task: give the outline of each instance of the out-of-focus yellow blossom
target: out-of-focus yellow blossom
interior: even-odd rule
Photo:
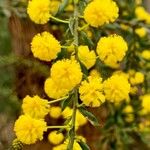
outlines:
[[[95,64],[96,60],[96,55],[94,51],[95,50],[91,50],[91,52],[88,47],[89,46],[79,46],[78,51],[78,56],[81,62],[89,69]]]
[[[104,91],[106,99],[109,101],[117,104],[121,102],[120,101],[128,99],[129,94],[130,90],[130,85],[128,81],[124,76],[120,75],[114,75],[112,76],[106,80],[105,80],[103,84],[104,84]]]
[[[57,0],[51,0],[50,5],[50,13],[55,15],[57,12],[61,3],[61,1]]]
[[[47,115],[49,111],[49,107],[50,107],[47,100],[45,99],[43,99],[38,96],[31,97],[27,95],[23,100],[22,108],[25,115],[26,114],[27,114],[34,118],[44,118],[45,116],[46,115]]]
[[[43,138],[43,132],[47,130],[46,122],[43,121],[45,120],[40,119],[36,119],[32,118],[28,115],[21,115],[17,120],[15,123],[14,130],[19,141],[20,140],[22,143],[27,144],[32,144],[39,140],[42,140]]]
[[[143,50],[143,51],[141,55],[144,59],[149,60],[150,60],[150,50]]]
[[[29,16],[32,21],[38,24],[44,24],[48,22],[51,16],[50,11],[51,7],[50,9],[50,2],[51,4],[50,0],[29,0],[28,6],[27,8],[27,12]]]
[[[53,106],[50,108],[50,112],[49,113],[52,118],[58,119],[61,115],[61,108],[58,106]]]
[[[81,82],[82,78],[82,74],[81,69],[79,63],[78,63],[74,60],[65,59],[63,60],[57,61],[56,63],[52,65],[51,70],[51,77],[56,84],[59,85],[60,89],[62,88],[63,89],[68,89],[70,91],[78,84]]]
[[[47,78],[49,79],[46,79],[44,86],[45,93],[51,98],[57,99],[63,97],[68,94],[69,90],[68,89],[64,89],[60,87],[58,83],[55,83],[51,78]]]
[[[150,132],[150,120],[145,120],[139,124],[139,130],[142,132]]]
[[[131,76],[129,80],[132,85],[135,85],[140,84],[144,82],[144,74],[140,72],[135,72],[134,76]]]
[[[136,4],[138,5],[142,3],[142,0],[135,0]]]
[[[141,28],[137,28],[135,31],[135,32],[138,36],[142,38],[142,37],[146,36],[147,32],[146,28],[142,27]]]
[[[120,26],[123,30],[127,30],[131,27],[125,24],[120,24]]]
[[[147,94],[143,96],[142,99],[142,105],[143,109],[142,110],[142,114],[149,114],[150,112],[150,94]]]
[[[128,122],[132,122],[134,120],[134,116],[133,111],[134,111],[132,106],[131,105],[127,105],[123,110],[123,114],[124,112],[126,116],[125,115],[125,120]]]
[[[35,35],[32,40],[31,46],[31,50],[34,56],[35,57],[40,59],[41,60],[47,61],[51,61],[51,60],[56,58],[58,53],[61,51],[61,46],[58,40],[51,34],[45,31],[46,32],[44,32],[40,34]]]
[[[53,148],[52,150],[66,150],[68,145],[69,140],[67,139],[64,143],[54,147]],[[82,150],[82,149],[76,140],[74,141],[73,150]]]
[[[94,27],[96,27],[104,25],[106,23],[113,22],[118,18],[119,14],[118,15],[119,10],[117,5],[114,1],[110,0],[95,0],[91,2],[90,2],[85,9],[84,14],[84,18],[88,24],[89,24]]]
[[[71,4],[69,4],[65,9],[65,11],[70,11],[70,12],[74,10],[74,6]]]
[[[103,103],[105,102],[105,97],[103,93],[103,89],[102,78],[98,77],[100,78],[94,77],[96,78],[89,76],[87,80],[85,80],[82,82],[80,87],[79,88],[80,98],[84,105],[85,104],[87,106],[94,107],[98,107]]]
[[[136,6],[135,13],[136,15],[138,20],[142,21],[146,21],[146,23],[150,24],[150,14],[146,11],[144,7],[140,6],[138,6],[137,8]]]
[[[120,36],[118,35],[112,35],[108,37],[102,37],[99,41],[97,47],[97,52],[99,56],[100,59],[107,65],[113,68],[117,68],[119,66],[119,62],[121,62],[125,55],[128,48],[126,41]]]
[[[101,77],[100,71],[99,73],[96,69],[92,69],[90,72],[90,76],[94,78],[96,78],[97,76],[97,78]]]
[[[59,132],[55,130],[51,132],[50,132],[48,136],[48,138],[49,142],[55,145],[57,145],[61,143],[64,139],[64,135],[61,133],[56,133]]]

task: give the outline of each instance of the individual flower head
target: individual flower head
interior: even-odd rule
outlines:
[[[44,122],[44,120],[40,119],[42,120],[32,118],[28,115],[23,115],[19,117],[15,123],[14,130],[19,141],[20,140],[22,143],[27,144],[33,144],[39,140],[42,140],[43,138],[43,132],[47,130],[46,122]]]
[[[144,82],[144,74],[141,72],[135,72],[129,79],[130,83],[133,85],[135,85],[140,84]]]
[[[142,106],[143,110],[142,108],[142,114],[150,114],[150,94],[147,94],[143,96],[142,99]]]
[[[48,136],[48,138],[49,142],[55,145],[57,145],[61,143],[64,139],[64,135],[61,133],[57,133],[59,132],[55,130],[51,132],[50,132]]]
[[[76,62],[78,61],[66,59],[62,59],[64,60],[60,60],[56,62],[56,63],[52,65],[51,70],[51,77],[54,82],[59,85],[60,88],[64,89],[68,89],[70,91],[77,85],[81,82],[82,78],[82,74],[81,69],[79,63]]]
[[[57,0],[51,0],[50,5],[50,13],[55,15],[57,12],[61,3],[61,1]]]
[[[90,2],[85,9],[84,14],[84,18],[88,24],[89,24],[94,27],[98,27],[104,25],[106,23],[113,22],[118,18],[118,14],[119,10],[115,2],[111,0],[95,0],[91,2]]]
[[[27,12],[29,16],[32,21],[38,24],[44,24],[48,22],[51,16],[50,11],[50,2],[51,4],[50,0],[29,0],[28,6],[27,8]]]
[[[138,6],[137,8],[136,6],[135,13],[136,15],[138,20],[142,21],[146,21],[146,23],[150,24],[150,14],[146,11],[144,7],[140,6]]]
[[[126,122],[132,122],[134,120],[134,116],[133,111],[134,113],[133,107],[131,105],[127,105],[123,110],[124,115],[125,113],[125,118]]]
[[[137,28],[135,31],[135,32],[138,36],[142,38],[142,37],[146,36],[147,32],[146,28],[142,27],[141,28]]]
[[[68,94],[69,90],[64,88],[60,87],[58,81],[57,83],[52,80],[52,78],[47,78],[49,79],[46,79],[44,86],[45,93],[51,98],[56,99],[63,97]]]
[[[108,37],[102,37],[99,41],[97,45],[97,52],[99,56],[100,60],[101,60],[107,65],[113,68],[117,68],[119,65],[119,61],[120,63],[123,59],[125,55],[128,48],[126,41],[120,36],[118,35],[112,35]]]
[[[143,50],[141,55],[142,57],[143,58],[147,60],[150,60],[150,50]]]
[[[61,116],[61,107],[57,106],[51,106],[49,113],[49,114],[52,118],[57,119]]]
[[[48,32],[44,31],[46,32],[44,32],[40,34],[35,35],[32,40],[31,45],[31,50],[34,56],[35,57],[41,60],[46,61],[50,61],[54,59],[56,59],[57,55],[61,50],[61,46],[59,42],[53,35]]]
[[[43,99],[38,96],[30,97],[31,96],[26,96],[23,100],[22,108],[25,115],[26,114],[27,114],[34,118],[43,118],[48,114],[49,110],[49,105],[47,100],[45,99]]]
[[[123,100],[128,99],[128,97],[130,90],[130,85],[128,81],[124,76],[115,74],[116,75],[112,75],[111,77],[104,81],[104,91],[106,99],[111,102],[118,104],[119,102]]]
[[[80,98],[84,105],[85,104],[86,106],[95,107],[99,107],[105,100],[105,96],[103,94],[103,87],[102,80],[99,76],[99,78],[97,77],[93,77],[89,76],[87,80],[85,80],[82,82],[80,87],[79,88]]]
[[[96,55],[94,51],[92,50],[91,52],[88,47],[89,46],[79,46],[78,51],[78,55],[79,59],[87,68],[88,69],[89,69],[95,64],[96,60]]]

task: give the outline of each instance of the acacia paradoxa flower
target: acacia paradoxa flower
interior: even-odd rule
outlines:
[[[102,37],[99,41],[97,45],[97,52],[99,56],[100,60],[101,60],[107,65],[113,68],[117,68],[119,66],[119,62],[121,62],[125,55],[128,48],[126,41],[120,36],[118,35],[111,35],[107,37]]]
[[[25,115],[26,114],[27,114],[34,118],[43,118],[48,114],[49,110],[49,105],[47,100],[45,99],[43,99],[38,96],[31,97],[27,95],[23,100],[22,108]]]
[[[51,4],[50,0],[29,0],[28,6],[27,8],[27,12],[29,16],[32,21],[38,24],[44,24],[48,22],[51,16],[50,12],[51,8],[50,7],[50,2]]]
[[[118,14],[119,10],[117,5],[114,1],[110,0],[95,0],[91,2],[90,2],[85,9],[84,14],[84,18],[88,24],[89,24],[94,27],[96,27],[104,25],[106,23],[113,22],[117,19],[119,15]]]
[[[33,144],[39,140],[42,140],[43,138],[43,134],[45,130],[46,132],[47,128],[46,123],[43,119],[36,119],[32,118],[28,115],[21,115],[17,120],[15,123],[14,130],[16,134],[18,140],[25,144]]]
[[[40,34],[40,33],[34,36],[31,43],[31,50],[34,56],[35,57],[41,60],[46,61],[50,61],[54,59],[56,59],[57,55],[61,50],[61,46],[59,42],[53,35],[48,32],[44,31],[46,32],[44,32]]]
[[[123,75],[119,75],[115,74],[116,75],[112,75],[111,77],[104,81],[104,91],[106,99],[107,100],[114,103],[119,103],[121,101],[128,99],[129,94],[130,90],[130,85],[127,79],[127,77],[126,79]]]

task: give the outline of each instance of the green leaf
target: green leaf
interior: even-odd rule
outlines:
[[[81,68],[82,72],[87,76],[89,75],[88,70],[85,66],[81,61],[79,61]]]
[[[69,107],[70,102],[71,104],[72,99],[72,95],[70,95],[67,99],[63,100],[61,104],[62,112],[68,105]]]
[[[81,31],[81,36],[85,44],[89,46],[90,47],[94,47],[94,45],[93,41],[89,38],[85,32]]]
[[[99,126],[99,123],[97,119],[91,112],[87,111],[84,107],[79,107],[81,108],[78,108],[82,115],[86,117],[93,126]]]
[[[58,14],[62,13],[68,4],[69,0],[62,0],[64,1],[60,4],[59,9],[57,13]]]
[[[82,149],[83,150],[90,150],[89,146],[87,144],[80,140],[79,142],[78,142]]]
[[[74,34],[74,18],[72,16],[69,20],[69,28],[72,35]]]

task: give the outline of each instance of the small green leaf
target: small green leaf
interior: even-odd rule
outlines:
[[[78,142],[82,149],[83,150],[90,150],[89,146],[87,144],[80,140],[79,142]]]
[[[99,123],[97,119],[91,112],[87,111],[84,107],[79,107],[81,108],[78,108],[82,115],[86,117],[93,126],[99,126]]]
[[[67,99],[63,100],[61,104],[62,112],[68,105],[69,107],[70,102],[71,104],[72,99],[72,95],[70,95]]]
[[[59,9],[57,13],[58,14],[62,13],[68,4],[69,0],[62,0],[64,1],[60,4]]]
[[[74,18],[72,16],[69,20],[69,28],[72,35],[74,34]]]

